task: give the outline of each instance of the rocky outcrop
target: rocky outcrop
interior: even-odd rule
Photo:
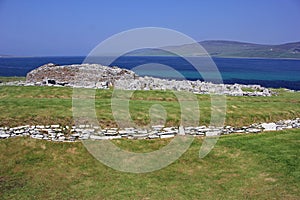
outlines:
[[[209,93],[237,96],[271,96],[272,94],[270,90],[259,85],[246,85],[236,84],[232,85],[228,84],[216,84],[208,82],[181,80],[170,80],[144,76],[146,77],[140,77],[133,72],[133,71],[116,67],[109,67],[96,64],[92,64],[70,65],[60,66],[50,63],[38,68],[28,73],[26,79],[26,85],[36,85],[59,86],[82,87],[86,88],[105,89],[111,86],[119,89],[128,90],[165,90],[186,91],[201,94],[211,94]]]

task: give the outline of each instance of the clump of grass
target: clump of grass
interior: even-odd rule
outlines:
[[[244,92],[252,92],[259,91],[252,88],[244,87],[243,87],[240,89]]]

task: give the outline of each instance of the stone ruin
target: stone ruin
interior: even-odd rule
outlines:
[[[146,77],[140,77],[131,70],[114,67],[103,66],[98,64],[78,64],[61,66],[49,63],[31,71],[27,74],[26,81],[26,85],[55,86],[62,86],[77,87],[101,89],[106,89],[110,87],[114,87],[118,89],[129,90],[164,90],[186,91],[201,94],[220,94],[234,96],[271,96],[272,94],[270,90],[259,85],[226,84],[216,84],[208,82],[183,80],[171,80],[144,76]]]
[[[119,79],[135,79],[135,73],[129,70],[116,67],[110,67],[104,66],[97,64],[81,64],[67,65],[61,66],[51,63],[42,66],[29,72],[26,77],[26,83],[37,85],[60,86],[80,87],[104,89],[114,85],[114,82]]]

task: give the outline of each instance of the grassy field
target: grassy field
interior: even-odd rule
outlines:
[[[0,140],[0,199],[300,199],[300,156],[299,148],[300,130],[279,131],[259,134],[222,136],[213,150],[203,159],[199,159],[198,155],[203,139],[197,137],[187,152],[175,162],[166,168],[151,173],[141,174],[130,174],[116,171],[100,163],[89,154],[82,143],[58,143],[26,138],[15,138]],[[28,124],[72,124],[72,89],[57,87],[32,87],[0,86],[0,126],[12,126]],[[241,126],[257,122],[272,121],[300,117],[300,93],[291,93],[278,90],[278,96],[266,97],[227,97],[226,125]],[[130,113],[137,124],[145,124],[149,122],[149,108],[154,104],[161,104],[167,111],[167,125],[176,125],[180,122],[179,105],[176,98],[172,92],[148,91],[136,91],[130,100]],[[95,104],[99,122],[103,126],[116,126],[111,111],[111,100],[112,90],[97,90]],[[168,144],[169,140],[115,140],[114,143],[123,149],[136,152],[147,152],[155,150]],[[196,95],[199,101],[201,118],[200,124],[208,124],[210,120],[210,95]]]
[[[135,174],[119,172],[107,167],[96,160],[87,152],[82,143],[56,143],[26,138],[15,138],[0,141],[0,199],[300,199],[300,159],[299,146],[300,130],[290,130],[288,131],[272,132],[256,135],[234,135],[221,137],[214,149],[203,159],[198,159],[198,152],[202,142],[201,138],[196,138],[189,150],[175,162],[167,167],[158,171],[144,174]],[[113,142],[126,150],[138,152],[152,151],[167,144],[169,140],[117,140]]]
[[[30,124],[73,124],[72,109],[72,94],[73,90],[71,88],[55,87],[34,87],[0,86],[0,126],[12,126]],[[257,122],[264,122],[295,118],[300,116],[300,93],[296,92],[294,93],[286,92],[279,90],[278,96],[266,97],[226,97],[227,102],[226,125],[241,126]],[[140,125],[148,124],[150,120],[149,111],[152,105],[159,104],[163,106],[167,113],[167,121],[166,125],[178,125],[180,122],[180,107],[176,97],[172,92],[152,91],[136,91],[131,98],[130,105],[130,113],[135,122]],[[95,104],[97,115],[101,126],[116,126],[111,110],[111,100],[112,90],[97,90]],[[210,121],[210,114],[211,110],[210,101],[210,95],[196,95],[199,101],[200,111],[200,124],[208,125]]]

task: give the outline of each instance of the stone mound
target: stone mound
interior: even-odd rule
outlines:
[[[135,79],[136,76],[134,72],[126,69],[122,69],[117,67],[110,67],[104,66],[97,64],[82,64],[66,65],[60,66],[52,63],[48,63],[38,68],[33,70],[27,74],[26,79],[26,83],[32,83],[36,85],[56,85],[77,87],[102,88],[106,88],[113,85],[116,80],[123,79]]]

